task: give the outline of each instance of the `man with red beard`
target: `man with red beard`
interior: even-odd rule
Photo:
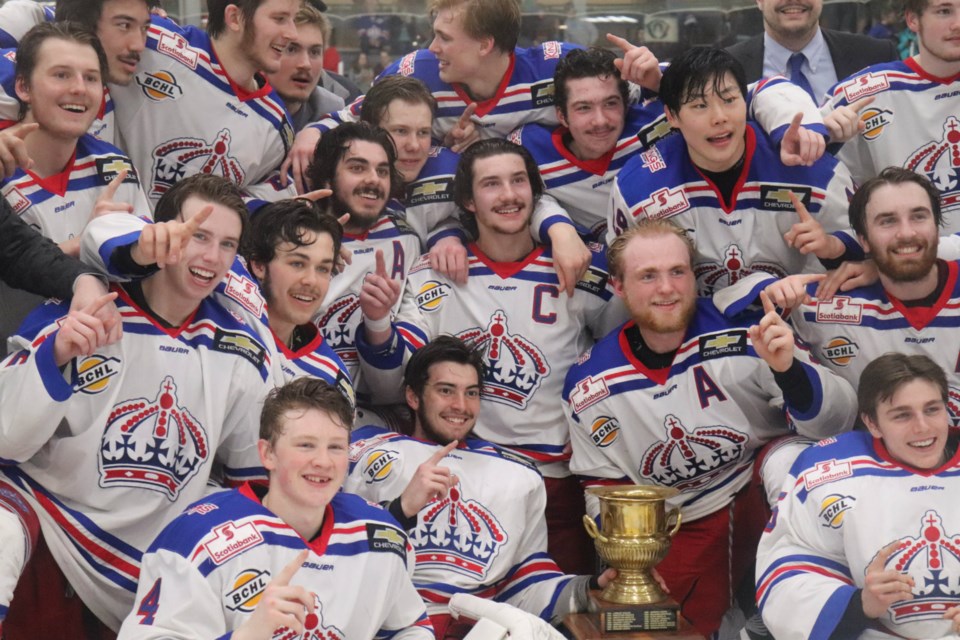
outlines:
[[[846,382],[814,363],[805,350],[795,348],[794,335],[766,299],[765,312],[731,321],[722,316],[709,299],[697,297],[693,266],[695,247],[682,229],[665,220],[643,220],[613,241],[607,256],[615,294],[622,298],[632,319],[597,343],[567,375],[564,391],[572,448],[571,471],[584,477],[586,486],[638,483],[673,487],[680,492],[667,503],[682,510],[683,523],[658,570],[686,617],[706,636],[715,633],[739,583],[753,578],[750,569],[766,514],[759,492],[750,484],[754,460],[760,448],[776,437],[795,432],[820,439],[851,428],[857,410],[853,391]],[[598,498],[587,495],[587,514],[598,517]]]

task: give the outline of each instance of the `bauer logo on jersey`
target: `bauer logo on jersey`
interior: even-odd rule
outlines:
[[[107,184],[114,180],[122,171],[127,171],[126,177],[124,178],[123,183],[127,183],[138,184],[136,172],[129,160],[121,156],[110,156],[112,157],[101,158],[96,160],[97,171],[104,183]]]
[[[652,173],[654,173],[666,168],[666,164],[661,154],[657,148],[653,147],[641,153],[640,156],[642,160],[642,166]]]
[[[657,219],[669,217],[680,213],[690,208],[690,205],[682,188],[673,189],[665,187],[652,193],[650,198],[645,201],[641,206],[644,216],[650,219]]]
[[[531,85],[530,89],[531,93],[531,99],[534,107],[543,107],[552,106],[555,102],[555,86],[553,80],[549,80],[540,82]]]
[[[452,202],[453,198],[450,178],[430,180],[418,183],[410,190],[410,194],[407,200],[407,208],[438,202]]]
[[[433,280],[431,280],[424,283],[420,288],[417,294],[416,299],[417,306],[424,312],[431,313],[440,309],[444,298],[448,296],[450,292],[449,285]]]
[[[5,198],[11,206],[15,213],[20,214],[31,206],[32,202],[15,187],[5,194]]]
[[[835,459],[818,462],[813,469],[808,470],[803,473],[803,479],[806,490],[809,491],[818,486],[831,482],[852,476],[852,468],[849,461],[839,462]]]
[[[260,601],[263,593],[270,581],[272,575],[268,571],[256,569],[247,569],[242,571],[233,581],[231,590],[224,595],[226,607],[233,611],[252,612]]]
[[[393,463],[397,460],[398,456],[396,452],[377,449],[366,455],[362,472],[368,483],[373,483],[383,481],[389,476],[393,469]]]
[[[620,426],[616,418],[604,416],[597,419],[592,423],[590,437],[594,444],[601,448],[605,448],[617,441],[620,431]]]
[[[649,447],[641,458],[640,475],[663,485],[675,487],[682,491],[697,489],[707,485],[728,467],[741,461],[748,438],[746,434],[725,425],[709,425],[688,430],[676,415],[667,415],[664,421],[665,439]]]
[[[245,173],[241,164],[230,154],[231,132],[227,129],[221,129],[211,142],[200,138],[175,138],[162,143],[153,150],[153,184],[149,196],[158,198],[183,177],[200,173],[209,173],[221,176],[236,184],[244,184]]]
[[[823,357],[835,365],[840,367],[844,367],[850,364],[859,354],[859,349],[858,345],[842,335],[828,340],[822,349]]]
[[[844,97],[848,103],[850,103],[889,88],[889,83],[885,75],[870,72],[860,76],[851,82],[847,83],[843,86],[843,91]]]
[[[157,43],[157,51],[172,58],[195,70],[199,59],[199,53],[191,47],[186,39],[180,35],[175,33],[165,32],[161,36]]]
[[[736,355],[744,355],[747,351],[747,332],[742,330],[740,331],[732,331],[716,334],[709,336],[701,336],[699,339],[699,346],[700,356],[702,360],[707,360],[715,358]]]
[[[893,122],[893,111],[874,107],[870,107],[865,109],[861,112],[860,119],[864,125],[864,129],[861,135],[866,140],[873,140],[879,138],[882,134],[886,126]]]
[[[509,539],[508,535],[494,514],[478,501],[464,497],[462,493],[462,487],[459,483],[450,489],[445,497],[429,504],[420,511],[418,522],[411,535],[411,541],[416,551],[416,567],[456,572],[472,579],[482,579]]]
[[[119,359],[112,357],[107,357],[97,354],[83,358],[77,363],[74,387],[74,392],[78,391],[88,394],[97,394],[103,391],[109,386],[111,379],[119,373],[121,368]]]
[[[212,349],[217,351],[239,355],[259,368],[263,365],[266,355],[266,349],[256,340],[243,332],[231,332],[216,328]]]
[[[510,333],[506,312],[498,309],[491,317],[488,325],[484,328],[477,327],[460,332],[456,336],[469,345],[478,348],[482,354],[486,367],[482,396],[489,400],[517,408],[524,408],[540,386],[545,376],[549,375],[550,369],[545,355],[536,344],[523,336]]]
[[[603,377],[594,378],[592,375],[578,382],[576,386],[570,393],[570,401],[576,413],[581,412],[602,399],[607,397],[611,394]]]
[[[913,598],[895,601],[887,611],[895,625],[926,621],[941,622],[947,609],[956,605],[960,595],[960,586],[956,578],[960,573],[960,533],[954,529],[948,533],[945,528],[943,518],[937,511],[930,509],[909,528],[917,535],[908,535],[889,543],[896,543],[895,550],[886,561],[885,568],[905,573],[914,580]],[[903,637],[927,637],[912,633],[908,633],[908,629],[898,629]],[[930,633],[928,637],[940,637],[944,632]],[[947,517],[955,516],[955,510],[946,512]]]
[[[403,533],[388,525],[372,523],[367,522],[366,528],[369,550],[375,552],[381,552],[394,553],[398,555],[406,562],[406,546],[407,540]]]
[[[204,427],[179,401],[177,393],[178,388],[172,376],[166,376],[160,384],[156,396],[152,398],[141,397],[119,401],[110,411],[99,452],[100,486],[106,488],[119,486],[153,490],[163,493],[172,502],[210,456],[210,443]]]
[[[791,191],[799,199],[804,206],[809,209],[812,197],[812,189],[808,187],[802,187],[791,185],[773,185],[761,184],[761,207],[766,210],[783,210],[794,211],[794,206],[790,198]]]
[[[855,504],[856,500],[854,497],[837,494],[832,494],[821,500],[819,516],[822,526],[835,529],[839,529],[842,525],[845,512],[852,508]]]
[[[228,522],[213,529],[212,533],[201,543],[215,565],[220,565],[243,551],[254,547],[263,542],[263,537],[254,524],[248,522],[238,526],[235,522]]]
[[[826,300],[818,301],[816,308],[816,321],[824,323],[854,324],[860,325],[862,317],[862,304],[851,302],[851,298],[846,296],[836,296]]]
[[[654,148],[655,143],[669,135],[673,130],[665,116],[661,116],[658,120],[640,130],[638,134],[638,138],[644,147],[652,151]],[[650,167],[651,173],[666,167],[666,163],[661,159],[663,166],[655,169]],[[643,166],[647,166],[645,161]]]
[[[160,70],[155,73],[143,72],[136,75],[136,81],[144,95],[151,100],[157,102],[170,99],[175,100],[183,95],[183,90],[178,84],[175,77],[168,71]]]

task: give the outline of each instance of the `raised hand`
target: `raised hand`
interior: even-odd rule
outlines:
[[[791,367],[794,357],[794,336],[791,329],[778,314],[771,299],[765,292],[760,292],[760,298],[765,312],[759,323],[749,328],[749,334],[755,350],[760,357],[776,372],[785,372]]]
[[[270,640],[279,629],[288,629],[299,637],[303,633],[306,616],[315,612],[315,596],[302,586],[290,586],[290,581],[306,560],[309,554],[309,550],[303,549],[294,560],[284,567],[266,587],[255,610],[231,636],[232,640]]]
[[[847,105],[838,107],[824,117],[824,124],[828,130],[831,143],[839,143],[846,142],[865,129],[865,124],[861,119],[860,112],[875,101],[875,96],[869,96],[855,101]]]
[[[458,477],[452,474],[450,468],[439,465],[443,459],[458,446],[458,441],[453,441],[438,450],[419,466],[400,497],[401,507],[405,515],[409,518],[414,516],[424,507],[432,501],[444,498],[450,489],[458,483]]]
[[[112,327],[108,321],[104,322],[98,315],[107,305],[111,305],[117,296],[117,292],[110,292],[98,297],[80,309],[71,310],[61,323],[55,339],[53,351],[55,361],[58,367],[62,367],[76,357],[92,355],[98,348],[110,344]]]
[[[894,602],[913,599],[914,580],[908,575],[892,569],[885,569],[886,562],[897,548],[899,542],[893,542],[882,549],[871,562],[866,569],[864,587],[862,591],[862,604],[865,615],[869,618],[874,619],[883,615]]]
[[[19,167],[29,171],[34,165],[34,161],[30,158],[24,141],[27,136],[39,128],[39,123],[21,123],[0,131],[0,170],[5,178],[9,179]]]
[[[458,119],[457,124],[444,136],[444,146],[449,147],[453,151],[457,153],[461,153],[468,147],[480,139],[480,134],[475,122],[471,119],[477,108],[477,103],[470,103]]]
[[[784,236],[785,242],[805,256],[812,253],[821,259],[832,259],[840,257],[844,252],[845,248],[841,240],[826,232],[820,222],[813,217],[793,191],[789,191],[789,196],[799,219]]]
[[[286,187],[288,183],[288,174],[292,171],[296,191],[301,194],[306,193],[309,187],[306,175],[307,170],[311,163],[317,146],[322,136],[321,132],[317,129],[312,127],[304,127],[296,136],[289,152],[280,167],[280,181],[282,186]]]
[[[91,218],[93,218],[112,213],[125,213],[132,214],[134,211],[133,205],[129,203],[115,201],[117,191],[128,175],[128,169],[123,169],[114,178],[101,193],[96,200]]]
[[[184,249],[191,238],[212,213],[213,209],[212,205],[208,205],[186,221],[174,220],[144,226],[138,241],[131,251],[131,257],[138,265],[145,266],[156,264],[159,268],[178,263]]]
[[[620,72],[622,78],[654,92],[658,91],[662,75],[657,58],[647,47],[635,45],[621,37],[609,33],[605,36],[609,42],[619,48],[624,54],[624,58],[615,60],[614,64]]]
[[[787,166],[811,166],[822,156],[826,148],[826,143],[822,135],[801,125],[803,113],[797,113],[793,118],[780,143],[780,152],[781,162]]]
[[[782,309],[792,309],[801,305],[811,303],[814,299],[807,293],[807,287],[810,283],[823,281],[828,276],[822,274],[800,274],[788,276],[778,280],[764,289],[767,296],[774,304]]]

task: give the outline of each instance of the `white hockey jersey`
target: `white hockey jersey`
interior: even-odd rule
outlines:
[[[814,362],[798,343],[795,355],[813,388],[812,406],[802,410],[787,403],[770,367],[756,354],[746,329],[760,317],[727,321],[708,299],[699,299],[696,314],[669,369],[650,371],[634,356],[625,333],[633,321],[605,337],[568,373],[563,395],[570,426],[573,453],[570,464],[571,472],[588,477],[588,484],[608,484],[610,480],[633,484],[655,484],[680,490],[670,505],[681,507],[684,521],[693,521],[726,506],[750,478],[756,450],[774,438],[794,432],[817,439],[852,428],[856,412],[855,392],[846,382]],[[587,494],[587,513],[596,518],[599,508],[597,498]]]
[[[136,605],[125,620],[117,640],[193,640],[226,639],[253,613],[270,581],[306,547],[311,554],[290,581],[315,595],[315,612],[306,616],[303,635],[284,627],[274,632],[273,640],[433,640],[434,635],[421,600],[409,579],[410,549],[406,536],[387,513],[354,495],[339,492],[328,505],[320,533],[309,542],[263,505],[252,486],[246,485],[239,489],[216,493],[192,505],[159,535],[144,557]]]
[[[509,448],[536,462],[544,476],[567,477],[565,446],[569,439],[560,396],[566,372],[590,345],[624,320],[627,313],[610,287],[603,248],[592,244],[593,262],[579,283],[572,299],[560,290],[550,249],[540,246],[519,263],[498,263],[491,260],[474,244],[468,246],[469,274],[467,285],[458,285],[431,269],[426,258],[416,265],[408,277],[392,340],[382,347],[368,345],[361,334],[359,344],[364,373],[383,392],[399,393],[404,363],[414,351],[438,335],[451,334],[481,348],[487,371],[483,384],[482,407],[475,430],[478,437]]]
[[[20,40],[32,27],[45,21],[55,21],[55,10],[53,6],[41,4],[32,0],[9,0],[0,7],[0,47],[7,48],[16,48]]]
[[[280,377],[277,381],[278,386],[299,377],[308,376],[319,378],[340,390],[350,401],[355,406],[356,398],[354,388],[345,366],[334,350],[327,344],[319,330],[313,325],[309,326],[317,332],[311,340],[295,351],[289,348],[273,335],[279,357]]]
[[[894,543],[900,543],[884,567],[900,571],[914,578],[913,599],[893,603],[875,627],[858,635],[861,640],[903,638],[960,639],[943,616],[945,609],[960,605],[960,514],[955,504],[960,485],[960,454],[933,471],[919,472],[895,462],[880,442],[865,432],[852,432],[832,438],[806,450],[797,461],[784,487],[784,493],[760,542],[757,557],[757,599],[766,625],[777,640],[827,640],[838,624],[855,590],[863,588],[866,569],[881,549]]]
[[[832,157],[825,156],[811,167],[787,167],[780,162],[779,153],[763,133],[749,123],[746,130],[746,153],[741,175],[729,203],[724,203],[715,187],[693,164],[682,136],[668,137],[654,147],[629,161],[616,178],[608,210],[608,242],[643,218],[668,218],[686,230],[697,246],[698,254],[694,267],[700,294],[706,296],[754,272],[767,272],[777,277],[822,269],[814,255],[805,256],[785,243],[783,236],[799,219],[787,194],[793,191],[829,233],[848,228],[847,208],[854,187],[848,171]]]
[[[416,560],[413,579],[431,615],[448,614],[446,604],[455,593],[465,593],[507,603],[549,620],[561,590],[574,576],[564,575],[547,554],[547,532],[544,514],[546,494],[541,476],[531,467],[495,445],[469,437],[441,461],[459,480],[444,499],[431,502],[418,513],[416,526],[408,532]],[[352,432],[350,455],[350,473],[343,489],[382,504],[400,497],[421,464],[438,451],[439,445],[373,427],[365,427]]]
[[[276,183],[277,171],[292,143],[293,131],[284,104],[266,80],[258,76],[263,85],[256,91],[248,92],[237,86],[227,74],[217,58],[208,34],[192,26],[181,28],[171,21],[154,16],[135,79],[127,86],[112,86],[120,147],[127,151],[139,171],[146,195],[154,204],[167,189],[184,177],[199,173],[212,173],[220,175],[241,186],[252,195],[270,201],[296,195],[292,188],[278,192]]]
[[[121,290],[117,304],[123,319],[124,338],[90,356],[74,359],[61,373],[52,356],[57,320],[66,313],[66,305],[44,305],[27,319],[28,331],[11,339],[11,354],[0,369],[0,457],[20,464],[1,468],[5,479],[17,487],[38,514],[46,542],[65,575],[87,606],[106,623],[116,629],[133,605],[141,555],[155,535],[187,505],[203,496],[214,465],[228,478],[238,482],[262,475],[256,444],[261,401],[270,387],[268,353],[254,331],[209,297],[179,329],[162,329]]]

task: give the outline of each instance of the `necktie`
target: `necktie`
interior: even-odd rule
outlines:
[[[808,80],[802,71],[802,66],[806,58],[802,51],[791,55],[788,61],[791,82],[795,84],[808,93],[813,99],[815,104],[820,104]]]

